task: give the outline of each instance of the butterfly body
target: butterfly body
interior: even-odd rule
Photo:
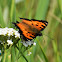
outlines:
[[[38,20],[30,19],[32,20],[21,18],[19,18],[23,21],[21,22],[16,21],[18,22],[16,23],[12,23],[16,25],[14,26],[18,26],[16,27],[18,28],[20,33],[23,37],[23,38],[26,42],[26,40],[31,40],[35,38],[35,37],[39,35],[39,36],[43,34],[39,33],[47,26],[48,22],[46,21]]]

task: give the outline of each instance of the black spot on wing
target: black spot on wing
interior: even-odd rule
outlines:
[[[46,26],[42,25],[41,25],[44,29]]]
[[[40,28],[42,28],[41,26]]]
[[[33,25],[33,24],[32,23],[32,25]]]
[[[37,23],[36,26],[38,26]]]

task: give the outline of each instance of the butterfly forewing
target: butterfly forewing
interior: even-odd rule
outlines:
[[[34,20],[32,19],[31,21],[27,20],[22,19],[24,20],[22,21],[32,27],[32,30],[34,28],[40,31],[41,29],[41,31],[47,26],[48,22],[40,20],[38,21],[39,20]]]

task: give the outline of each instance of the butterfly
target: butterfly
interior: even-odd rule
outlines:
[[[26,41],[31,40],[35,38],[37,37],[35,36],[42,36],[41,30],[42,32],[48,24],[48,22],[43,20],[39,20],[31,19],[31,20],[24,18],[19,18],[23,21],[19,22],[17,20],[15,24],[13,21],[13,23],[19,30],[19,32],[21,36],[21,38],[25,40]]]

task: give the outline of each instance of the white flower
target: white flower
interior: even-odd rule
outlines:
[[[14,32],[12,31],[15,29],[11,28],[8,28],[7,32],[9,37],[10,36],[12,35],[12,37]]]
[[[12,40],[7,40],[8,45],[13,44]]]
[[[18,31],[15,31],[15,39],[16,37],[20,38],[20,33],[19,35]]]
[[[31,45],[31,42],[30,41],[26,41],[27,46],[28,45]]]
[[[8,31],[8,36],[12,36],[11,35],[13,36],[13,32]]]
[[[22,41],[24,42],[20,42],[23,43],[24,46],[27,47],[28,47],[28,43],[27,45],[25,41]]]
[[[22,44],[26,47],[31,46],[34,42],[29,40],[27,41],[21,41]]]
[[[29,52],[28,55],[31,55],[33,53]]]
[[[36,46],[36,43],[34,41],[33,45]]]

